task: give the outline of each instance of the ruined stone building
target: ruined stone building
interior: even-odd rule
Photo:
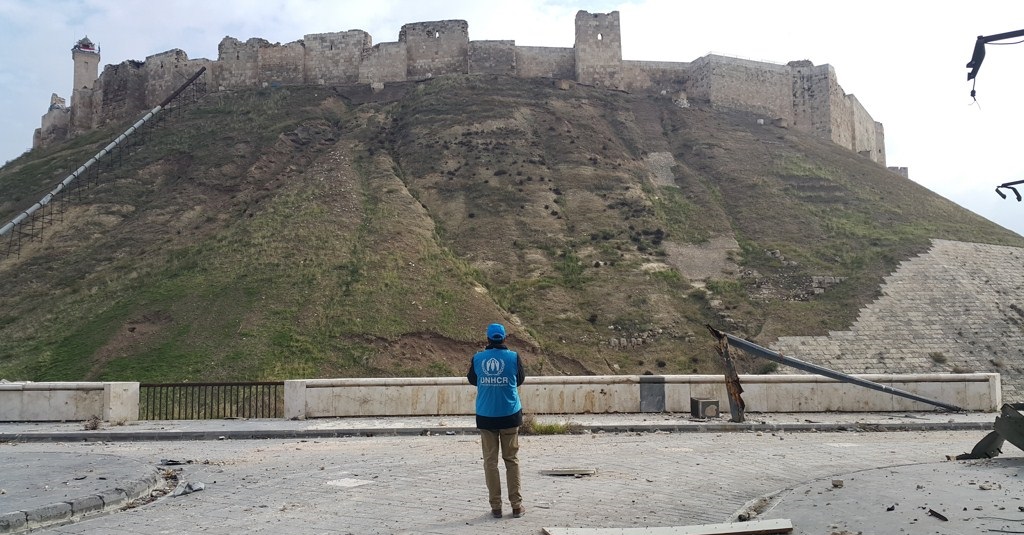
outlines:
[[[361,30],[306,35],[303,39],[282,45],[254,37],[243,42],[228,36],[220,42],[217,60],[189,59],[184,51],[176,49],[147,57],[144,62],[130,61],[108,66],[97,76],[100,52],[87,37],[73,46],[74,78],[70,109],[62,105],[56,94],[34,137],[33,147],[44,146],[111,121],[126,119],[155,106],[200,67],[207,67],[207,87],[214,90],[297,85],[369,84],[378,89],[389,83],[412,81],[453,74],[483,74],[567,80],[619,90],[670,95],[680,101],[704,101],[716,106],[750,111],[837,144],[885,165],[884,130],[854,96],[844,92],[832,67],[798,60],[782,65],[707,54],[689,63],[622,60],[619,12],[601,14],[578,11],[575,21],[575,42],[572,48],[517,46],[513,40],[470,41],[467,21],[457,20],[412,23],[402,26],[397,42],[372,43],[371,35]]]

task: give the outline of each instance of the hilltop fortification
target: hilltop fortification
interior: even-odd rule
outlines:
[[[303,39],[282,45],[257,38],[242,41],[226,36],[219,45],[217,60],[189,59],[184,51],[176,49],[147,57],[144,61],[129,61],[106,66],[97,78],[99,51],[86,37],[74,46],[75,79],[70,110],[56,94],[34,137],[34,147],[41,147],[114,120],[121,120],[158,104],[182,81],[203,66],[207,67],[207,87],[214,90],[318,84],[323,85],[369,84],[377,90],[387,83],[411,81],[453,74],[493,74],[519,77],[560,79],[619,90],[671,96],[680,102],[703,101],[715,106],[746,110],[831,141],[885,166],[884,131],[855,97],[842,91],[833,67],[797,60],[784,65],[707,54],[689,63],[622,60],[619,12],[601,14],[578,11],[575,21],[575,40],[573,48],[517,46],[513,40],[470,41],[467,21],[455,20],[410,23],[402,26],[397,42],[372,43],[371,35],[361,30],[305,35]]]

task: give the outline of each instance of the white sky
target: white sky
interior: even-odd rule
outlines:
[[[30,147],[32,135],[55,92],[69,100],[72,78],[71,46],[85,34],[102,47],[102,64],[115,64],[180,47],[191,58],[216,59],[219,40],[228,35],[244,40],[254,36],[285,44],[306,34],[361,29],[370,33],[374,43],[396,41],[402,24],[443,19],[467,19],[471,40],[515,40],[518,45],[573,47],[575,11],[620,12],[624,60],[691,61],[710,52],[777,63],[806,59],[835,67],[842,88],[859,99],[876,121],[884,123],[888,166],[909,166],[912,180],[1024,236],[1024,203],[999,198],[993,190],[997,184],[1024,179],[1024,151],[1016,127],[1023,117],[1024,45],[990,47],[977,81],[978,104],[972,105],[966,67],[977,36],[1024,29],[1024,3],[1019,0],[955,2],[784,0],[737,1],[717,0],[692,1],[488,0],[165,0],[0,0],[0,163],[14,158]]]

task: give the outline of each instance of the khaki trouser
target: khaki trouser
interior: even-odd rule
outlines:
[[[513,509],[520,508],[522,504],[522,497],[520,491],[520,472],[518,458],[518,426],[497,431],[480,429],[483,454],[485,478],[489,496],[489,502],[492,510],[502,510],[501,482],[498,467],[499,449],[506,468],[509,501]]]

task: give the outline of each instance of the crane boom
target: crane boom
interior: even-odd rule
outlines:
[[[979,70],[985,55],[985,44],[1010,38],[1024,37],[1024,29],[986,36],[978,36],[971,60],[967,63],[966,67],[972,70],[968,73],[967,80],[969,81],[975,78]]]

